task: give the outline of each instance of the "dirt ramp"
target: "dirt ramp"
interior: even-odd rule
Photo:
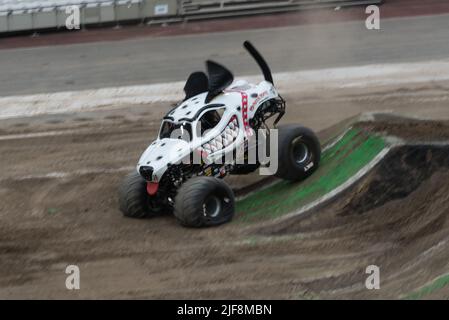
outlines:
[[[430,179],[436,184],[440,185],[444,190],[446,185],[449,186],[448,180],[438,177],[445,177],[449,171],[449,147],[442,146],[421,145],[417,146],[408,146],[398,147],[392,150],[378,166],[350,193],[346,199],[347,203],[338,213],[342,215],[361,214],[373,209],[378,208],[391,201],[404,199],[416,190],[420,188],[423,183]]]
[[[424,217],[437,215],[437,220],[441,222],[445,221],[445,213],[449,213],[449,147],[435,146],[406,146],[395,148],[366,176],[332,201],[297,217],[293,217],[281,223],[270,231],[268,227],[261,230],[262,234],[278,235],[329,230],[335,228],[345,227],[352,233],[354,225],[362,225],[368,221],[373,227],[377,225],[387,226],[387,233],[408,224],[409,230],[411,226],[421,227],[427,224]],[[438,223],[435,227],[443,227],[444,223]],[[429,222],[436,221],[433,217]],[[399,223],[396,227],[393,222]],[[367,230],[361,230],[363,234]]]
[[[419,143],[424,144],[427,142],[445,142],[449,141],[449,121],[438,121],[422,120],[385,114],[378,114],[373,116],[372,121],[360,121],[354,124],[354,127],[364,129],[376,134],[378,134],[400,138],[409,143]]]
[[[447,297],[447,281],[449,269],[449,163],[449,146],[443,143],[448,131],[447,123],[424,121],[406,121],[400,118],[392,118],[377,122],[356,123],[355,127],[364,132],[387,135],[386,140],[403,141],[403,145],[392,147],[385,157],[360,179],[335,197],[305,212],[259,229],[257,234],[274,238],[297,237],[303,239],[297,250],[307,255],[316,253],[330,255],[328,262],[339,266],[326,277],[313,279],[303,285],[321,297],[368,298],[406,298]],[[382,290],[368,291],[364,285],[366,277],[365,268],[372,264],[379,266],[382,277]],[[395,132],[395,137],[391,137],[390,132]],[[434,138],[438,142],[431,142]]]

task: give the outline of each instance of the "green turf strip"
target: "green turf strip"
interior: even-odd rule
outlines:
[[[406,296],[405,299],[415,300],[417,299],[421,299],[430,294],[445,287],[445,286],[449,285],[449,274],[448,274],[441,276],[436,279],[429,284],[414,292]]]
[[[319,168],[313,175],[304,181],[296,183],[282,181],[259,192],[257,192],[237,202],[237,220],[242,221],[251,221],[259,219],[277,217],[290,212],[319,198],[341,185],[354,175],[374,158],[385,146],[385,142],[381,137],[370,135],[357,129],[351,129],[333,146],[323,152]]]

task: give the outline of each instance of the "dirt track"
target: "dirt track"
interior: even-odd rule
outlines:
[[[2,121],[0,128],[0,193],[2,200],[0,204],[0,298],[116,298],[121,297],[158,298],[397,298],[416,289],[448,271],[449,252],[447,243],[449,202],[447,181],[449,177],[448,149],[434,146],[421,149],[398,149],[384,162],[337,200],[289,223],[272,225],[268,230],[257,225],[232,223],[218,228],[195,230],[181,228],[171,216],[142,220],[124,219],[117,209],[116,189],[123,175],[131,169],[141,152],[155,135],[161,115],[170,107],[165,105],[149,106],[91,112],[74,115],[59,115]],[[375,88],[368,90],[329,92],[320,97],[289,96],[288,122],[300,122],[319,131],[363,111],[392,109],[400,113],[438,119],[449,119],[448,89],[443,85],[417,85],[413,88]],[[420,131],[419,140],[435,139],[448,141],[447,123],[427,126],[402,123],[404,137],[415,139],[418,126]],[[378,263],[383,273],[381,291],[369,291],[364,288],[365,266]],[[74,292],[65,289],[65,266],[76,263],[81,268],[81,290]],[[369,129],[397,133],[398,125],[383,124]],[[231,180],[233,186],[242,186],[258,177],[250,177]],[[396,180],[395,171],[410,179]],[[378,183],[389,179],[399,183],[382,185]],[[53,132],[47,136],[32,136],[38,132]],[[324,140],[330,133],[322,130],[321,136]],[[439,293],[448,297],[447,290]]]

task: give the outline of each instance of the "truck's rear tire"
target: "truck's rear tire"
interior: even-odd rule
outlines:
[[[234,214],[234,195],[232,190],[223,180],[213,177],[200,176],[192,178],[186,182],[181,186],[175,199],[174,211],[174,215],[183,226],[190,227],[205,227],[219,225],[231,221]]]
[[[119,189],[119,203],[120,209],[124,216],[134,218],[144,218],[156,215],[161,212],[161,208],[153,204],[146,190],[146,180],[141,177],[139,173],[133,172],[125,177]]]
[[[318,167],[321,155],[321,147],[318,139],[312,130],[298,125],[287,125],[279,127],[278,148],[278,169],[275,175],[279,178],[292,181],[296,181],[304,179],[311,175]]]

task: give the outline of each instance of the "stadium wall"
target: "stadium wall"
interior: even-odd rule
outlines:
[[[60,0],[56,1],[40,0],[32,2],[21,0],[0,0],[0,35],[5,35],[9,33],[26,32],[35,32],[43,30],[65,29],[67,20],[72,13],[65,10],[69,7],[76,6],[79,10],[80,28],[91,25],[117,25],[130,22],[155,23],[180,21],[255,14],[282,12],[294,10],[361,5],[379,3],[383,0],[280,0],[276,1],[266,0]]]

